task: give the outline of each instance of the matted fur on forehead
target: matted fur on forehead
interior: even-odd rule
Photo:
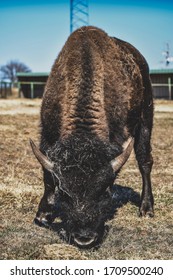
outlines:
[[[75,134],[68,137],[61,142],[57,142],[51,149],[47,151],[49,157],[61,170],[61,172],[69,172],[72,168],[73,172],[88,174],[88,177],[91,173],[96,171],[105,165],[121,152],[121,147],[116,146],[108,144],[97,137],[90,135]]]

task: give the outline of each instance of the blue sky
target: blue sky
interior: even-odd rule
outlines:
[[[0,65],[3,65],[12,59],[16,59],[24,63],[32,69],[32,71],[49,72],[54,61],[70,33],[70,0],[58,0],[22,0],[0,0]],[[164,60],[162,53],[165,49],[167,43],[169,43],[170,53],[173,57],[173,1],[169,0],[148,0],[142,1],[128,0],[103,0],[99,1],[95,0],[89,0],[89,24],[102,28],[110,35],[120,38],[129,42],[139,49],[147,60],[151,69],[156,68],[162,68],[166,65],[160,62]],[[173,63],[169,66],[173,68]]]

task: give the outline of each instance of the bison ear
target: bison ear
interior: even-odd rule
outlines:
[[[115,172],[116,172],[121,169],[121,167],[125,164],[129,157],[133,148],[134,142],[134,138],[131,137],[123,144],[124,150],[120,155],[113,160],[111,161],[111,165],[114,171]]]
[[[54,163],[52,162],[43,154],[42,153],[30,138],[30,144],[33,152],[35,156],[39,162],[44,168],[50,172],[52,172],[53,171]]]

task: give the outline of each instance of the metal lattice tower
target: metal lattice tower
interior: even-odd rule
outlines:
[[[82,26],[87,26],[89,22],[88,7],[88,0],[70,0],[70,33],[71,33],[76,29]]]

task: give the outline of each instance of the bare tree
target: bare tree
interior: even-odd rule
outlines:
[[[13,83],[17,81],[17,72],[31,72],[30,68],[23,63],[18,61],[19,60],[12,60],[5,65],[1,66],[0,70],[2,78],[4,79],[8,79]]]

